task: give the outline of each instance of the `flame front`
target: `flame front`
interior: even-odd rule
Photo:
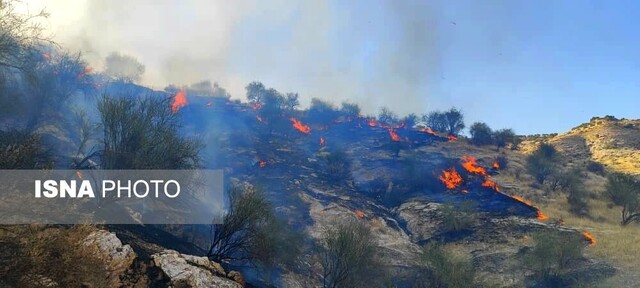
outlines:
[[[188,104],[186,96],[186,92],[182,89],[176,93],[176,94],[173,99],[173,101],[171,105],[171,109],[172,113],[176,113],[179,109],[187,105]]]
[[[466,156],[466,155],[462,157],[462,165],[464,169],[471,173],[480,175],[484,176],[488,176],[485,169],[479,166],[478,165],[475,157],[471,156]]]
[[[443,170],[443,175],[439,176],[439,178],[445,185],[447,189],[454,189],[461,185],[463,180],[459,173],[457,172],[455,168],[451,167],[453,168],[451,168],[447,170]]]
[[[589,242],[589,246],[592,246],[596,244],[596,239],[592,234],[588,232],[585,232],[582,234],[585,239]]]
[[[388,129],[390,137],[391,137],[392,141],[397,142],[401,141],[401,139],[398,135],[394,130],[390,128],[391,129]]]
[[[259,161],[259,167],[262,168],[266,167],[267,166],[267,162],[265,161]]]
[[[376,126],[376,122],[375,119],[372,118],[368,120],[368,124],[370,127],[374,127]]]
[[[302,133],[306,134],[310,134],[311,130],[311,128],[307,125],[302,124],[300,121],[293,117],[292,118],[291,116],[290,121],[292,121],[293,125],[294,128]]]
[[[448,136],[447,134],[447,139],[450,141],[456,141],[459,139],[455,136],[450,134]]]
[[[495,169],[500,169],[500,165],[497,160],[495,161],[494,162],[492,167]]]
[[[356,209],[355,212],[356,216],[361,219],[365,217],[365,216],[364,212],[361,211]]]
[[[481,186],[490,188],[494,190],[499,192],[500,191],[498,185],[493,181],[486,179],[481,185]]]
[[[427,133],[432,135],[440,137],[439,136],[435,131],[434,131],[430,128],[426,127],[428,128],[423,128],[419,129],[419,131]]]
[[[79,170],[76,171],[76,175],[79,179],[83,180],[83,173]]]

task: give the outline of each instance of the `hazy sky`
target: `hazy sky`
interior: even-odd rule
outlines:
[[[565,131],[595,116],[614,115],[618,117],[640,118],[640,9],[640,1],[386,1],[233,1],[189,0],[177,1],[155,0],[37,0],[29,2],[32,10],[45,5],[51,14],[48,24],[56,39],[65,47],[82,51],[93,66],[99,69],[105,56],[114,50],[135,56],[147,66],[143,83],[160,89],[169,83],[186,84],[202,80],[217,81],[237,98],[244,97],[244,86],[255,79],[282,92],[299,92],[305,105],[313,97],[327,99],[337,104],[345,100],[359,103],[370,114],[385,105],[400,114],[417,113],[454,106],[464,110],[468,124],[480,120],[495,128],[511,127],[523,134]]]

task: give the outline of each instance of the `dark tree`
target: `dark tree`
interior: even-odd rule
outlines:
[[[401,120],[407,128],[412,128],[416,126],[418,121],[418,116],[415,114],[412,113],[406,116]]]
[[[493,133],[490,127],[486,123],[482,122],[475,122],[470,126],[471,142],[472,144],[480,146],[483,145],[490,145],[493,141],[492,137]]]
[[[321,123],[326,124],[330,123],[337,119],[340,115],[340,111],[339,111],[330,103],[317,98],[313,98],[310,107],[307,112],[308,117],[313,121]]]
[[[447,123],[444,115],[442,112],[434,111],[422,116],[423,120],[423,121],[426,125],[428,127],[436,131],[442,132],[447,131]]]
[[[22,1],[14,0],[2,0],[0,3],[0,68],[6,69],[11,68],[21,70],[29,69],[35,54],[41,57],[47,57],[47,53],[41,56],[39,51],[42,45],[50,42],[48,38],[43,35],[43,29],[40,21],[47,18],[48,14],[43,10],[33,14],[18,13],[15,6]]]
[[[287,225],[277,218],[273,206],[267,199],[264,193],[257,189],[250,187],[240,187],[234,186],[229,191],[229,205],[228,212],[220,219],[220,224],[213,224],[213,238],[207,255],[212,260],[218,262],[230,260],[240,264],[247,262],[262,265],[267,267],[278,263],[283,264],[291,263],[300,251],[301,247],[301,238],[288,229]]]
[[[613,173],[608,176],[607,192],[611,200],[614,204],[622,207],[622,215],[621,223],[623,226],[635,221],[636,222],[640,222],[640,183],[631,175],[619,173]]]
[[[201,160],[199,154],[201,146],[199,140],[185,138],[179,134],[180,122],[177,114],[171,112],[169,98],[165,99],[147,97],[143,98],[112,98],[104,96],[98,104],[103,130],[103,149],[100,154],[100,166],[105,169],[191,169],[200,167]]]
[[[445,132],[451,135],[457,136],[465,127],[464,121],[464,117],[461,111],[460,111],[455,108],[451,108],[450,110],[443,112],[435,111],[423,116],[423,120],[428,127],[434,130],[439,131]]]
[[[288,93],[285,95],[284,104],[284,109],[290,112],[294,111],[300,104],[299,101],[299,97],[298,93]]]
[[[346,117],[349,117],[356,118],[360,115],[361,111],[360,107],[356,104],[345,102],[343,102],[341,106],[340,112]]]
[[[533,175],[536,180],[539,184],[544,184],[545,180],[550,176],[558,172],[557,159],[558,161],[558,153],[554,146],[544,143],[538,147],[538,149],[526,158],[526,168],[529,174]]]
[[[498,149],[503,148],[509,143],[513,143],[516,136],[512,129],[501,129],[494,132],[493,137],[496,145]]]
[[[382,107],[378,116],[378,121],[390,125],[394,125],[398,123],[399,121],[397,114],[385,107]]]

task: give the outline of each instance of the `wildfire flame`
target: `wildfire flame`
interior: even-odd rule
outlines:
[[[458,139],[456,136],[452,135],[448,134],[450,135],[447,135],[447,139],[450,141],[457,141]]]
[[[51,59],[51,55],[48,53],[43,53],[42,55],[45,60],[49,60]]]
[[[401,141],[401,139],[398,135],[393,129],[389,128],[388,130],[389,132],[390,138],[391,136],[392,141],[397,142]]]
[[[427,133],[435,136],[440,136],[437,133],[430,128],[423,128],[419,129],[419,131]]]
[[[544,221],[548,219],[549,217],[544,214],[539,210],[537,210],[537,219],[541,221]]]
[[[550,218],[544,214],[530,201],[526,200],[521,197],[517,196],[510,196],[514,199],[520,202],[532,207],[536,209],[537,215],[537,219],[541,221],[544,221]]]
[[[460,185],[461,185],[463,180],[459,173],[458,173],[454,167],[451,168],[447,170],[443,170],[442,173],[443,173],[439,178],[445,185],[447,189],[454,189]]]
[[[254,110],[258,110],[262,108],[262,105],[260,103],[256,103],[252,105],[252,109]]]
[[[490,188],[494,190],[499,192],[500,191],[498,185],[493,181],[486,179],[481,185],[481,186]]]
[[[76,176],[80,179],[83,180],[83,173],[81,171],[77,170],[76,172]]]
[[[485,169],[479,166],[478,165],[475,157],[466,155],[462,157],[462,165],[464,169],[471,173],[480,175],[484,176],[488,176]]]
[[[374,127],[376,126],[376,122],[375,119],[372,118],[368,120],[368,124],[370,127]]]
[[[267,166],[267,162],[265,161],[259,161],[259,167],[262,168],[266,167]]]
[[[300,121],[293,117],[292,118],[291,116],[290,121],[292,121],[293,125],[294,128],[302,133],[306,134],[310,134],[311,130],[311,128],[307,125],[302,124]]]
[[[173,99],[171,106],[172,113],[176,113],[179,109],[187,105],[188,104],[186,96],[186,92],[182,89],[176,93],[176,94]]]
[[[262,123],[263,121],[264,120],[260,117],[262,116],[256,115],[257,122],[258,121]]]
[[[495,161],[494,162],[492,167],[495,169],[500,169],[500,165],[497,160]]]
[[[320,139],[320,145],[323,146],[325,145],[325,140],[322,136]]]
[[[361,219],[365,217],[365,216],[364,212],[361,211],[356,209],[355,212],[356,216]]]
[[[597,241],[596,240],[594,236],[590,233],[589,232],[585,232],[582,234],[585,239],[589,242],[589,246],[591,246],[595,245]]]

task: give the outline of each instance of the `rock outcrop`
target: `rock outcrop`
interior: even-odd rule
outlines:
[[[169,280],[169,284],[176,287],[212,287],[235,288],[239,288],[243,287],[242,283],[238,283],[243,278],[241,274],[236,272],[229,275],[233,280],[228,279],[224,269],[217,263],[211,261],[205,257],[199,257],[191,255],[185,255],[173,250],[163,250],[165,251],[151,255],[154,265],[158,267]]]
[[[116,234],[105,230],[98,230],[91,233],[83,240],[83,245],[89,248],[93,248],[99,258],[103,260],[109,275],[108,281],[112,287],[120,286],[120,276],[131,266],[137,255],[129,245],[124,245],[119,238],[117,238]]]

